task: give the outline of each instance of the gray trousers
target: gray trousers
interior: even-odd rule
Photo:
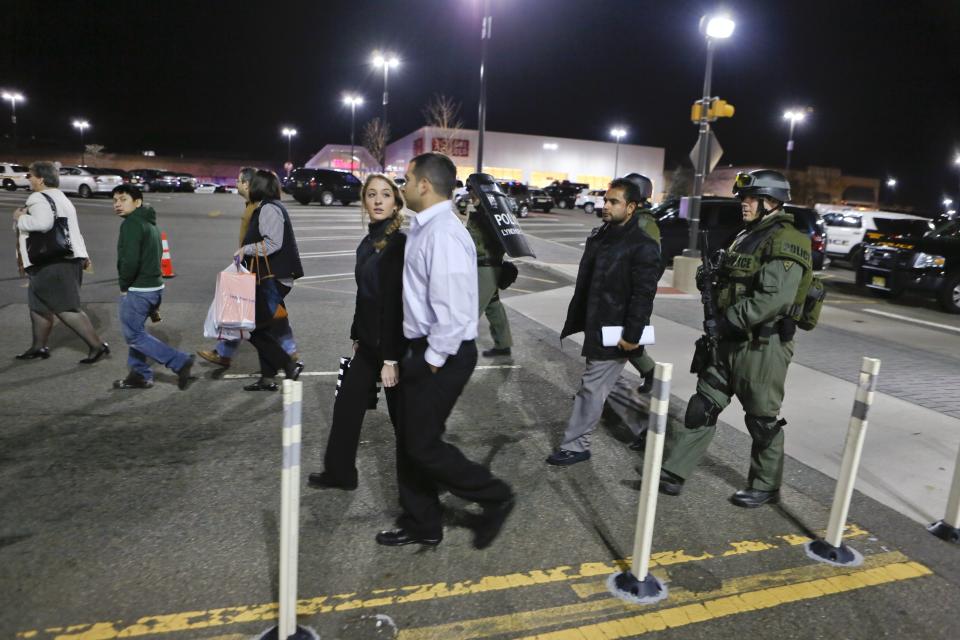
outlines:
[[[604,403],[614,387],[626,364],[626,359],[608,360],[598,360],[586,359],[586,368],[581,380],[581,384],[576,394],[572,413],[560,448],[570,451],[579,452],[590,450],[590,435],[596,427],[601,417]],[[642,427],[636,425],[628,425],[636,434]]]

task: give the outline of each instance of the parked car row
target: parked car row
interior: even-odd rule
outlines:
[[[0,165],[0,187],[9,191],[14,191],[19,188],[30,189],[29,182],[27,178],[28,168],[22,165],[3,162]]]

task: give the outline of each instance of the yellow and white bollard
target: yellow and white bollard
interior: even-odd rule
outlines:
[[[807,555],[817,561],[839,566],[858,566],[864,560],[859,553],[841,542],[845,527],[868,424],[867,416],[874,397],[879,369],[881,363],[879,359],[863,357],[858,386],[853,407],[827,530],[825,538],[815,540],[805,545]]]
[[[944,518],[928,526],[927,530],[937,537],[949,542],[960,544],[960,450],[955,466],[951,489],[948,498],[946,512]]]
[[[607,583],[612,594],[626,601],[639,604],[649,604],[665,599],[668,595],[668,587],[648,571],[655,519],[661,468],[669,406],[672,364],[657,363],[654,372],[654,382],[650,397],[650,407],[643,467],[643,481],[641,486],[632,564],[632,569],[611,575]]]
[[[282,389],[284,414],[282,434],[282,452],[281,493],[279,595],[279,624],[261,635],[259,640],[315,640],[319,637],[311,628],[297,626],[297,598],[300,480],[302,401],[302,382],[284,379]]]

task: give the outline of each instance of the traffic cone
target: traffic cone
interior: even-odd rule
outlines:
[[[174,273],[170,251],[166,232],[161,232],[162,251],[161,262],[161,272],[163,278],[173,278],[176,274]]]

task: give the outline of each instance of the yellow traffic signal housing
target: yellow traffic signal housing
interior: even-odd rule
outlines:
[[[718,98],[713,101],[708,110],[708,119],[712,121],[718,118],[727,117],[732,117],[735,112],[735,107],[724,100]]]
[[[692,105],[691,110],[691,121],[694,123],[699,123],[701,116],[701,112],[702,106],[699,100]]]

